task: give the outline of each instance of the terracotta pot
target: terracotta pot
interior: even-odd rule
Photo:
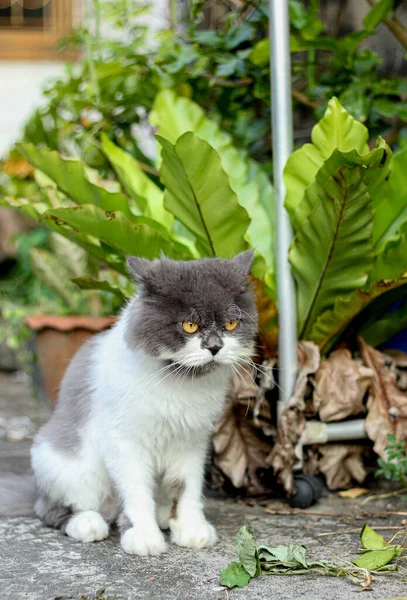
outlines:
[[[116,321],[115,317],[62,316],[35,315],[27,318],[25,322],[35,333],[35,351],[41,378],[41,383],[45,394],[53,405],[56,401],[61,381],[70,360],[84,342],[89,337],[110,327]]]

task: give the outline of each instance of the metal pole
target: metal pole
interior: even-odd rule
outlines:
[[[288,249],[293,236],[289,217],[284,207],[285,189],[282,178],[284,166],[293,148],[293,135],[291,89],[291,64],[290,57],[288,0],[269,0],[269,20],[272,120],[273,167],[275,192],[277,241],[276,255],[277,277],[277,292],[279,315],[279,344],[280,385],[283,391],[280,391],[280,400],[286,400],[291,396],[294,386],[297,368],[297,337],[295,289],[288,260]],[[284,406],[279,402],[280,410]]]

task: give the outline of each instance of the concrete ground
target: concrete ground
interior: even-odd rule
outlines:
[[[171,546],[169,552],[161,557],[141,558],[125,555],[120,548],[117,532],[104,542],[87,545],[78,544],[58,532],[44,527],[34,518],[0,519],[0,600],[43,600],[94,599],[101,588],[109,599],[197,600],[260,599],[355,600],[357,586],[344,578],[332,578],[313,575],[283,576],[263,576],[251,581],[247,587],[229,591],[219,585],[219,572],[235,558],[232,546],[233,535],[241,525],[248,524],[253,529],[258,543],[270,545],[301,543],[307,547],[311,558],[339,561],[356,558],[359,545],[358,532],[366,520],[387,538],[403,528],[402,521],[407,518],[407,504],[396,497],[373,500],[362,505],[363,499],[346,500],[332,494],[313,507],[295,515],[267,514],[261,505],[250,506],[242,502],[210,498],[207,503],[207,516],[217,527],[220,542],[213,548],[197,551]],[[0,374],[0,424],[7,428],[12,418],[29,416],[36,425],[46,417],[49,408],[35,403],[31,398],[27,382],[21,376]],[[372,591],[363,592],[363,599],[407,599],[407,561],[399,560],[403,572],[380,577],[372,583]],[[0,438],[0,471],[23,473],[29,470],[29,441],[9,441]],[[270,500],[275,513],[289,512],[286,503]],[[12,429],[19,425],[11,422],[11,436],[18,437]],[[404,514],[377,514],[397,511]]]

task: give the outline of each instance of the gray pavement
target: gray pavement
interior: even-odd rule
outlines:
[[[251,581],[246,588],[229,591],[219,586],[219,573],[234,557],[232,542],[235,531],[243,524],[251,525],[258,542],[270,545],[300,543],[306,545],[312,559],[346,560],[356,557],[359,544],[357,532],[323,536],[319,534],[360,529],[365,521],[377,528],[402,528],[402,519],[407,519],[407,504],[394,497],[374,501],[361,505],[362,500],[344,500],[333,494],[299,515],[271,515],[264,512],[264,506],[250,506],[242,502],[211,498],[207,503],[207,515],[218,528],[219,542],[214,548],[197,551],[171,546],[169,552],[161,557],[141,558],[125,555],[120,548],[116,532],[106,541],[89,545],[78,544],[58,532],[44,527],[34,518],[0,519],[0,600],[58,600],[78,599],[82,595],[90,600],[98,590],[105,587],[107,596],[123,600],[143,599],[164,600],[225,600],[229,599],[328,600],[335,599],[348,600],[357,598],[357,586],[343,578],[332,578],[313,575],[283,576],[263,576]],[[33,402],[27,382],[17,376],[0,374],[0,417],[29,416],[37,426],[46,416],[48,409]],[[407,560],[400,560],[404,572],[381,577],[373,582],[372,591],[363,592],[362,600],[407,598]],[[27,472],[29,441],[11,442],[0,439],[0,471]],[[285,512],[288,506],[282,502],[270,500],[276,512]],[[395,529],[380,529],[387,539],[394,533]],[[377,512],[398,511],[406,515],[381,515]],[[361,516],[368,511],[370,516]]]

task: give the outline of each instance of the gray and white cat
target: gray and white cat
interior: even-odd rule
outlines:
[[[167,547],[162,529],[171,529],[171,541],[181,546],[197,548],[213,545],[216,541],[216,530],[204,517],[202,492],[205,460],[211,433],[222,410],[231,378],[238,368],[248,364],[253,353],[257,319],[253,294],[247,281],[253,254],[245,252],[230,260],[215,259],[181,262],[164,259],[152,261],[130,256],[128,260],[130,271],[139,284],[139,292],[129,303],[112,329],[94,337],[83,346],[69,365],[62,384],[56,409],[49,421],[38,433],[32,449],[32,462],[38,494],[34,511],[48,525],[61,528],[69,536],[81,542],[101,540],[108,536],[109,526],[121,513],[122,534],[121,543],[125,552],[140,555],[155,555],[165,552]]]

